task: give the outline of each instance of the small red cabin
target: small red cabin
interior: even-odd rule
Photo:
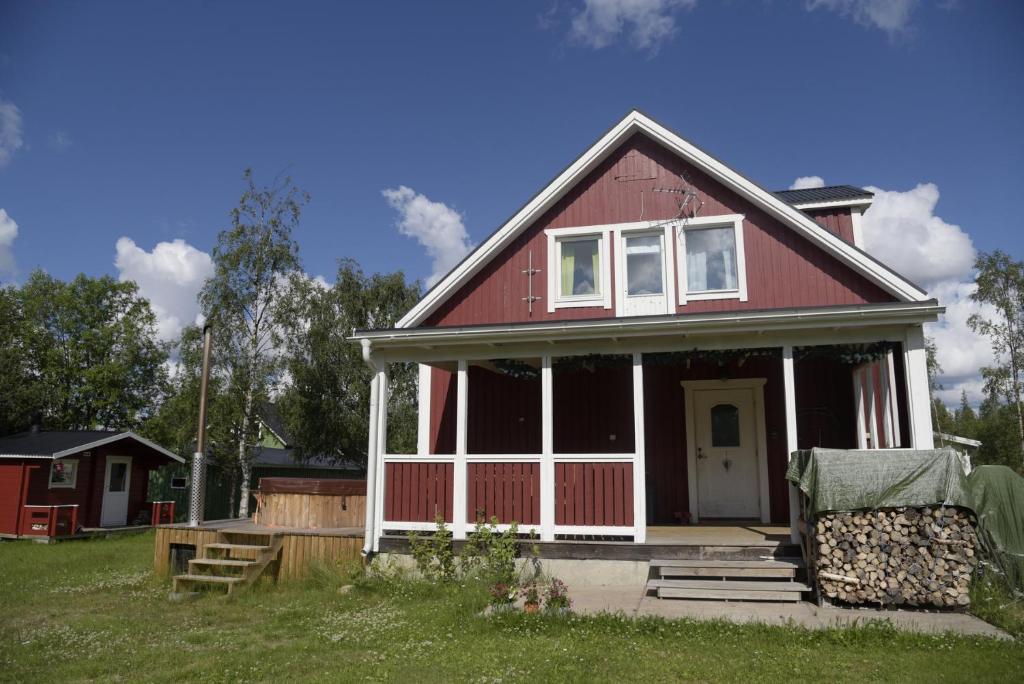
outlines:
[[[0,438],[0,537],[60,537],[73,535],[83,528],[119,527],[150,519],[152,506],[147,503],[149,472],[172,461],[185,462],[182,458],[162,447],[131,432],[95,431],[46,431],[34,430]]]

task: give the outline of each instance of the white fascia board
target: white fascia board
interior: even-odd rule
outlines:
[[[491,258],[563,196],[585,175],[606,158],[630,135],[640,131],[679,155],[736,193],[758,205],[887,291],[904,301],[926,301],[929,296],[920,288],[818,224],[811,218],[635,109],[608,132],[450,272],[395,324],[397,328],[408,328],[419,324],[443,302],[489,262]]]
[[[57,459],[89,450],[124,439],[132,439],[180,463],[184,463],[186,460],[179,456],[159,445],[132,432],[125,432],[117,434],[86,444],[77,446],[54,453],[52,458]]]
[[[858,198],[856,199],[838,200],[818,202],[802,203],[797,203],[790,206],[802,211],[822,209],[851,207],[862,207],[866,210],[874,201],[870,198]]]
[[[745,311],[704,314],[619,318],[485,326],[397,329],[382,331],[361,331],[351,336],[352,340],[368,340],[375,350],[395,346],[414,346],[494,342],[505,343],[516,341],[584,339],[609,336],[624,337],[661,334],[724,333],[799,328],[829,327],[893,323],[900,324],[916,324],[935,321],[946,309],[936,303],[897,303],[884,305]]]
[[[5,459],[39,459],[52,460],[54,457],[50,455],[30,454],[0,454],[0,458]]]

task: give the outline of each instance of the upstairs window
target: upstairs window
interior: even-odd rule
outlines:
[[[610,308],[611,302],[610,292],[611,284],[609,249],[609,232],[601,227],[550,229],[546,231],[548,239],[548,291],[552,295],[548,298],[547,307],[550,313],[557,308],[574,307],[597,307]]]
[[[680,304],[689,300],[730,299],[747,300],[745,268],[743,249],[742,216],[718,216],[689,220],[679,230],[679,286]]]
[[[662,295],[664,288],[662,238],[659,234],[625,238],[625,244],[627,275],[628,280],[627,295]]]

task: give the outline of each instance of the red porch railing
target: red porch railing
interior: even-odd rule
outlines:
[[[50,505],[44,506],[26,505],[19,533],[23,536],[36,536],[53,538],[73,535],[77,529],[78,504],[71,505]]]
[[[174,522],[175,501],[152,501],[151,527],[162,524],[170,524]]]

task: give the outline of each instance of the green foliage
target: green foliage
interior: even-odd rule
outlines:
[[[457,572],[451,532],[447,527],[442,515],[438,514],[436,521],[436,530],[433,535],[421,536],[414,532],[409,534],[410,549],[420,575],[427,580],[435,582],[454,582],[457,578]]]
[[[299,455],[322,455],[366,463],[370,383],[373,372],[362,359],[360,347],[349,340],[354,330],[391,327],[417,302],[420,291],[418,283],[407,283],[402,273],[365,275],[355,262],[343,259],[339,265],[334,284],[327,289],[307,280],[297,289],[291,303],[294,309],[290,318],[293,324],[288,336],[289,361],[287,366],[292,382],[278,404],[296,440]],[[409,453],[415,451],[417,424],[417,372],[415,364],[392,364],[389,369],[388,434],[387,449],[392,453]]]
[[[5,433],[27,428],[31,414],[39,412],[47,429],[135,429],[154,411],[165,390],[168,348],[157,339],[155,314],[133,282],[119,282],[108,276],[97,278],[80,275],[70,282],[63,282],[43,272],[35,270],[21,288],[0,288],[0,314],[5,322],[0,331],[0,375],[5,395],[0,401],[0,429]]]
[[[491,586],[503,585],[515,589],[518,583],[518,576],[516,570],[516,560],[519,555],[518,525],[513,521],[504,532],[499,532],[497,518],[493,518],[489,524],[478,520],[473,531],[468,535],[466,543],[463,548],[461,558],[465,576],[479,579]]]

